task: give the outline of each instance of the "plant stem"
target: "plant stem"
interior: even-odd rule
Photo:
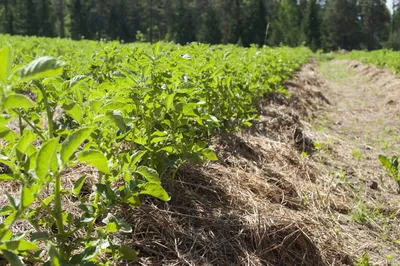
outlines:
[[[53,138],[53,127],[54,129],[53,122],[53,112],[51,111],[51,107],[49,104],[47,95],[42,85],[38,81],[36,84],[39,89],[41,92],[43,97],[43,101],[46,109],[47,118],[48,122],[48,130],[49,138]]]
[[[88,240],[91,236],[91,233],[93,229],[93,227],[95,223],[101,212],[99,207],[100,195],[100,194],[97,190],[96,193],[94,203],[93,205],[96,207],[96,211],[95,212],[93,221],[90,222],[88,226],[87,234],[86,236]],[[101,184],[103,181],[103,175],[100,171],[99,173],[99,177],[98,184]]]
[[[60,173],[56,173],[55,184],[55,207],[56,223],[59,235],[61,237],[60,254],[64,259],[65,256],[65,236],[63,220],[62,212],[63,212],[62,208],[61,195],[61,177]]]
[[[22,119],[19,115],[18,119],[19,123],[20,135],[21,137],[23,135],[24,127],[23,129]]]
[[[12,110],[17,114],[18,114],[18,116],[28,124],[32,129],[42,140],[46,140],[45,138],[39,130],[26,118],[17,110],[15,109]]]

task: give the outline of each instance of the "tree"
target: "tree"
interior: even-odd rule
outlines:
[[[369,50],[381,48],[382,42],[388,39],[389,35],[389,31],[391,18],[389,11],[386,6],[386,0],[360,0],[360,5],[361,29],[363,36],[363,45]]]
[[[321,31],[320,26],[322,21],[321,16],[321,10],[320,6],[317,2],[317,0],[307,0],[306,10],[303,18],[302,25],[303,42],[314,51],[321,47]]]
[[[15,14],[15,20],[13,26],[15,30],[14,33],[20,35],[26,35],[28,30],[28,23],[27,21],[28,11],[26,3],[26,0],[16,0],[14,6],[13,10]]]
[[[38,16],[40,24],[39,27],[39,34],[40,36],[53,37],[55,36],[55,31],[54,22],[55,24],[54,10],[50,1],[51,0],[40,0],[39,3],[40,4],[38,8]]]
[[[271,23],[271,37],[269,40],[270,44],[274,45],[278,45],[283,44],[291,46],[296,46],[300,45],[301,41],[301,27],[300,29],[301,21],[300,10],[296,0],[281,0],[277,8],[277,14]]]
[[[191,42],[196,40],[195,31],[195,29],[193,23],[193,19],[191,11],[185,3],[187,1],[179,0],[179,4],[177,9],[176,22],[175,28],[176,36],[175,40],[177,43],[184,44]]]
[[[237,43],[240,37],[240,0],[220,0],[216,6],[217,10],[217,15],[220,19],[219,18],[220,23],[219,24],[220,30],[222,34],[221,42],[225,44],[230,43]]]
[[[241,39],[244,46],[248,46],[251,44],[255,44],[262,45],[264,42],[265,32],[267,25],[266,19],[267,15],[263,0],[251,0],[241,6],[241,14],[242,16],[240,21],[241,27]]]
[[[3,0],[2,5],[4,9],[3,10],[3,20],[1,21],[3,25],[2,26],[3,32],[11,34],[14,34],[14,17],[12,7],[12,0]]]
[[[65,36],[65,4],[64,0],[56,0],[56,10],[58,22],[59,36],[62,38],[66,37]]]
[[[208,0],[197,0],[197,6],[196,13],[199,15],[197,19],[196,25],[198,25],[196,32],[196,38],[198,42],[213,44],[217,44],[221,42],[222,34],[219,27],[219,20],[215,9]]]
[[[348,50],[360,48],[362,34],[360,28],[357,0],[328,0],[325,8],[323,20],[323,47],[327,50],[346,49]]]

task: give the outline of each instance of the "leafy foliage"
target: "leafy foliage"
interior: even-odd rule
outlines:
[[[312,53],[306,48],[240,48],[233,46],[210,46],[193,43],[186,46],[159,43],[153,46],[145,44],[120,45],[116,43],[75,42],[64,40],[0,36],[0,46],[11,45],[0,52],[1,79],[0,110],[0,135],[3,147],[0,153],[0,162],[8,167],[9,172],[0,173],[0,182],[15,182],[21,187],[19,196],[6,193],[9,203],[1,208],[0,215],[5,218],[0,230],[0,251],[12,265],[34,262],[46,265],[115,265],[117,260],[134,260],[139,254],[128,246],[121,244],[120,235],[132,232],[131,226],[121,218],[114,216],[112,209],[122,204],[133,208],[139,206],[144,195],[167,201],[171,198],[163,187],[163,180],[174,175],[179,167],[187,161],[217,160],[215,153],[209,148],[210,138],[221,132],[234,132],[250,125],[257,117],[256,105],[267,93],[283,91],[283,84],[291,75]],[[84,175],[77,179],[72,189],[66,190],[62,177],[65,170],[74,168],[78,163],[88,165],[98,172],[92,188],[86,188],[88,177]],[[13,227],[18,220],[25,220],[34,229],[21,235],[13,233]],[[66,197],[78,202],[79,214],[71,212],[65,207]],[[9,121],[18,121],[18,128],[9,127]],[[60,109],[64,111],[59,119],[55,114]],[[22,93],[27,91],[33,95],[32,99]],[[52,194],[44,199],[44,191]]]
[[[379,161],[380,161],[382,165],[394,179],[398,184],[399,186],[399,193],[400,191],[400,173],[399,162],[399,158],[395,156],[392,156],[392,158],[389,158],[382,155],[379,156]]]
[[[381,68],[386,68],[390,69],[400,75],[400,52],[390,50],[386,49],[374,51],[366,52],[368,51],[352,51],[347,54],[340,54],[336,57],[341,58],[354,59],[370,65],[374,65]]]

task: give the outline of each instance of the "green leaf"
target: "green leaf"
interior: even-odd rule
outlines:
[[[127,127],[124,121],[124,119],[122,113],[119,111],[115,110],[115,111],[108,113],[107,115],[115,124],[124,134],[126,131]]]
[[[84,75],[78,75],[74,77],[69,80],[69,88],[71,88],[75,85],[87,77]]]
[[[162,187],[159,183],[153,183],[149,182],[151,183],[146,183],[142,185],[138,186],[140,187],[140,194],[143,194],[150,195],[161,200],[165,201],[169,201],[170,199],[169,195],[168,194]]]
[[[125,260],[135,261],[136,260],[138,255],[140,253],[130,248],[130,247],[126,245],[122,245],[119,247],[119,251],[121,255],[121,258]]]
[[[11,130],[8,127],[4,126],[0,126],[0,138],[10,142],[13,142],[15,138],[19,137]]]
[[[8,124],[10,121],[12,117],[10,115],[6,114],[1,114],[0,117],[0,126],[4,126]]]
[[[103,219],[102,222],[107,225],[111,224],[108,229],[111,232],[132,233],[132,229],[130,225],[123,219],[115,216],[109,213],[106,218]]]
[[[29,188],[23,186],[21,196],[22,207],[25,208],[29,207],[35,200],[34,196],[32,192]]]
[[[168,139],[168,136],[165,136],[161,137],[156,137],[151,140],[151,144],[156,144],[164,141]]]
[[[96,190],[97,194],[98,193],[108,200],[114,200],[116,197],[115,193],[110,187],[110,186],[103,184],[95,184]]]
[[[36,232],[32,234],[30,238],[31,241],[46,240],[50,238],[50,235],[46,232]]]
[[[28,148],[32,143],[35,139],[35,134],[31,131],[26,131],[24,135],[19,139],[16,145],[16,155],[19,160],[21,160],[21,155],[25,154],[25,153]]]
[[[5,250],[2,251],[3,255],[10,264],[12,266],[26,266],[17,255],[12,252]]]
[[[64,65],[64,63],[59,61],[56,59],[52,57],[48,56],[44,56],[36,59],[27,65],[22,69],[20,74],[20,78],[24,80],[28,80],[37,79],[45,77],[59,76],[62,72],[62,68]]]
[[[143,176],[148,182],[152,182],[155,183],[160,184],[161,182],[159,178],[159,176],[156,170],[153,169],[145,166],[139,166],[136,172]]]
[[[0,82],[4,84],[8,83],[7,82],[7,79],[11,72],[12,67],[13,55],[12,49],[10,47],[6,47],[0,50]]]
[[[148,151],[137,151],[131,155],[130,160],[131,160],[129,166],[131,167],[137,163],[147,152]]]
[[[0,229],[0,231],[3,235],[4,236],[0,239],[1,241],[2,242],[11,240],[13,235],[12,231],[8,229],[3,229],[3,227],[1,231]]]
[[[167,96],[166,99],[166,107],[168,111],[172,109],[173,107],[175,94],[171,94]]]
[[[6,181],[17,180],[18,178],[19,177],[13,174],[0,174],[0,182],[2,181]]]
[[[56,154],[57,146],[58,146],[59,138],[55,138],[46,142],[39,151],[38,155],[37,155],[35,172],[38,178],[42,180],[47,176],[49,170],[53,160]]]
[[[21,240],[8,241],[2,242],[4,243],[0,245],[0,249],[3,250],[22,251],[28,251],[37,250],[38,248],[39,247],[35,244],[26,240],[20,239]]]
[[[81,106],[77,104],[74,104],[70,106],[63,105],[63,108],[67,114],[71,117],[77,122],[80,124],[81,124],[84,122],[83,119],[83,112]]]
[[[21,108],[25,109],[32,108],[36,105],[35,104],[31,99],[24,95],[20,94],[12,94],[4,98],[3,105],[4,110],[14,109],[17,108]]]
[[[78,254],[73,256],[70,261],[73,265],[84,265],[83,263],[84,261],[88,261],[94,258],[98,255],[100,251],[100,247],[96,246],[88,246],[90,247],[86,247],[84,251]]]
[[[75,182],[73,190],[73,193],[75,196],[79,196],[81,190],[83,186],[87,176],[85,175],[82,176]]]
[[[44,199],[43,202],[47,207],[50,203],[55,197],[55,195],[50,195],[50,196]]]
[[[159,54],[160,44],[160,42],[157,42],[153,47],[153,55],[156,56]]]
[[[119,231],[118,226],[118,224],[114,222],[111,222],[107,224],[106,227],[106,232],[109,233],[114,233]]]
[[[10,204],[14,209],[18,209],[19,203],[19,199],[17,199],[10,195],[7,191],[3,191],[3,192],[6,196]],[[6,224],[5,221],[4,224]]]
[[[107,174],[111,174],[108,167],[108,163],[107,159],[102,152],[95,150],[87,150],[79,153],[78,152],[77,158],[79,162],[87,164],[92,166],[96,168],[100,171]]]
[[[67,261],[62,260],[60,255],[56,248],[55,248],[52,244],[49,249],[50,265],[53,266],[70,266],[72,265],[66,262]]]
[[[398,167],[398,165],[397,158],[395,157],[390,160],[386,157],[382,155],[379,155],[379,160],[386,170],[390,173],[391,173],[393,177],[396,181],[400,180],[399,171],[397,167]]]
[[[202,149],[202,154],[209,160],[213,161],[217,161],[218,159],[218,157],[216,155],[211,149],[207,148],[203,150]]]
[[[61,152],[60,150],[61,156],[61,160],[63,164],[66,164],[72,155],[79,147],[89,136],[92,132],[93,132],[94,128],[83,128],[76,131],[69,135],[67,139],[62,143]]]

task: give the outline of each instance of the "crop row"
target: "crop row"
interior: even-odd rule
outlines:
[[[211,46],[193,43],[186,46],[163,43],[153,45],[139,44],[100,43],[87,41],[77,42],[59,39],[12,37],[3,34],[0,38],[0,110],[1,165],[0,184],[19,185],[18,193],[3,191],[9,202],[0,208],[0,252],[13,265],[22,265],[27,262],[50,265],[114,265],[117,260],[134,260],[137,254],[132,248],[120,243],[119,234],[132,232],[131,226],[121,218],[114,216],[112,210],[120,204],[134,208],[141,204],[142,195],[149,195],[167,202],[170,197],[163,188],[161,180],[173,177],[183,163],[218,159],[209,146],[211,137],[221,133],[232,133],[248,126],[257,118],[257,104],[267,93],[284,92],[283,84],[312,54],[307,48],[241,48],[234,46]],[[96,180],[88,180],[87,175],[77,176],[72,189],[65,188],[64,173],[78,165],[88,165],[97,171]],[[15,230],[15,224],[22,221],[29,226],[30,230],[19,232]],[[79,211],[70,212],[66,205],[75,202]],[[83,194],[82,189],[90,183],[95,185]]]
[[[354,50],[346,54],[337,55],[338,58],[350,59],[357,60],[366,64],[376,66],[380,68],[386,68],[391,70],[400,75],[400,51],[395,51],[384,49],[381,50],[371,51],[358,51]]]

